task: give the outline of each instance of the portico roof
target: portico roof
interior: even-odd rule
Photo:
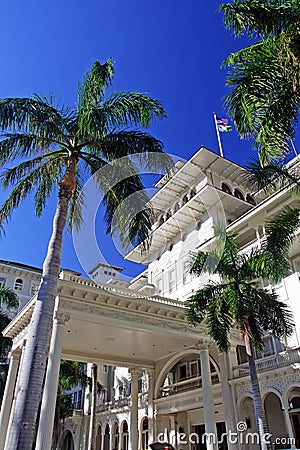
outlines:
[[[62,358],[66,359],[130,367],[135,366],[142,368],[153,367],[156,361],[195,345],[206,336],[205,327],[190,327],[185,320],[184,306],[181,302],[156,296],[152,297],[143,296],[129,289],[122,289],[75,276],[69,273],[62,273],[59,283],[57,301],[57,313],[71,317],[65,324],[62,348]],[[13,338],[13,350],[22,344],[26,336],[35,301],[34,297],[18,314],[4,331],[5,336]]]

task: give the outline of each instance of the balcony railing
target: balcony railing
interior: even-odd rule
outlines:
[[[114,398],[111,402],[106,402],[97,406],[97,412],[111,411],[112,410],[119,409],[125,407],[129,407],[131,404],[131,400],[130,396],[126,397],[123,397],[116,400]],[[138,406],[141,407],[145,406],[147,402],[148,398],[148,393],[146,392],[144,393],[139,393],[138,396]]]
[[[169,385],[168,386],[164,386],[160,388],[161,393],[161,397],[163,397],[168,396],[187,391],[202,387],[202,379],[201,375],[196,377],[190,378],[185,379]],[[218,374],[214,373],[211,376],[212,384],[215,384],[219,382]]]
[[[300,347],[293,349],[280,353],[272,355],[268,357],[256,360],[256,367],[258,372],[273,370],[277,368],[290,366],[300,367]],[[249,369],[248,362],[240,365],[233,367],[233,378],[237,378],[249,375]]]

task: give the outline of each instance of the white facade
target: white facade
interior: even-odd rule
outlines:
[[[129,450],[146,449],[148,444],[162,437],[172,442],[178,450],[203,450],[206,446],[195,442],[195,435],[201,437],[205,431],[217,433],[219,437],[226,431],[236,432],[238,422],[246,423],[249,433],[256,430],[248,369],[239,333],[233,330],[231,338],[231,349],[227,355],[221,354],[207,336],[204,324],[195,328],[187,326],[184,314],[184,300],[208,280],[190,276],[188,269],[191,254],[201,249],[206,250],[213,242],[213,224],[226,223],[228,232],[237,232],[243,252],[262,241],[266,222],[285,205],[292,204],[294,200],[288,191],[283,190],[271,196],[254,195],[244,181],[244,169],[202,147],[186,164],[177,164],[171,175],[163,178],[157,185],[159,190],[152,200],[157,219],[153,232],[151,248],[147,254],[140,252],[138,248],[132,250],[126,258],[148,265],[146,271],[127,284],[118,283],[117,267],[114,283],[103,277],[109,266],[100,262],[90,272],[92,282],[69,272],[61,272],[58,293],[58,314],[70,317],[64,324],[61,347],[62,357],[87,362],[96,362],[98,366],[98,379],[106,391],[98,395],[97,419],[98,429],[97,450]],[[264,352],[258,353],[257,366],[264,405],[274,448],[300,448],[300,327],[299,276],[300,246],[297,239],[290,252],[291,274],[277,286],[281,298],[289,304],[293,312],[295,324],[294,333],[287,342],[279,342],[266,333]],[[87,392],[84,410],[75,409],[74,416],[65,421],[60,442],[60,449],[86,450],[89,419],[89,401]],[[17,352],[26,334],[25,329],[34,300],[20,313],[6,330],[6,335],[14,338],[13,352]],[[258,448],[255,444],[226,442],[219,445],[220,449],[243,449]],[[180,442],[184,433],[186,442]]]

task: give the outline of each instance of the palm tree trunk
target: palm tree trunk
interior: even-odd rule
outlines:
[[[53,229],[43,267],[42,279],[36,301],[28,332],[21,371],[18,377],[18,390],[15,401],[15,407],[6,448],[10,450],[28,450],[32,449],[35,433],[37,414],[42,390],[53,323],[53,318],[60,266],[62,243],[62,236],[67,217],[69,202],[74,191],[65,180],[67,173],[59,183],[58,201],[53,223]],[[68,168],[75,163],[75,158],[70,158]]]
[[[265,413],[263,408],[261,396],[259,383],[257,373],[255,362],[253,354],[253,349],[252,342],[251,338],[247,332],[245,332],[244,339],[245,343],[250,375],[252,394],[253,395],[254,409],[261,450],[266,450],[270,447],[265,441],[265,437],[267,437],[268,431]]]
[[[92,385],[91,406],[91,411],[90,424],[89,433],[88,450],[96,450],[96,414],[97,392],[97,366],[94,362],[92,365]]]

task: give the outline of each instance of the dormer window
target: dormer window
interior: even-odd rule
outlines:
[[[256,204],[255,200],[252,195],[248,194],[247,193],[246,200],[247,202],[253,205],[257,205]]]
[[[230,187],[225,183],[223,182],[221,185],[221,187],[222,191],[228,194],[232,194]]]
[[[15,281],[14,288],[14,290],[18,291],[22,291],[23,287],[23,280],[21,278],[17,278]]]
[[[239,189],[235,189],[234,192],[234,196],[239,199],[242,200],[244,200],[244,197],[242,193]]]

